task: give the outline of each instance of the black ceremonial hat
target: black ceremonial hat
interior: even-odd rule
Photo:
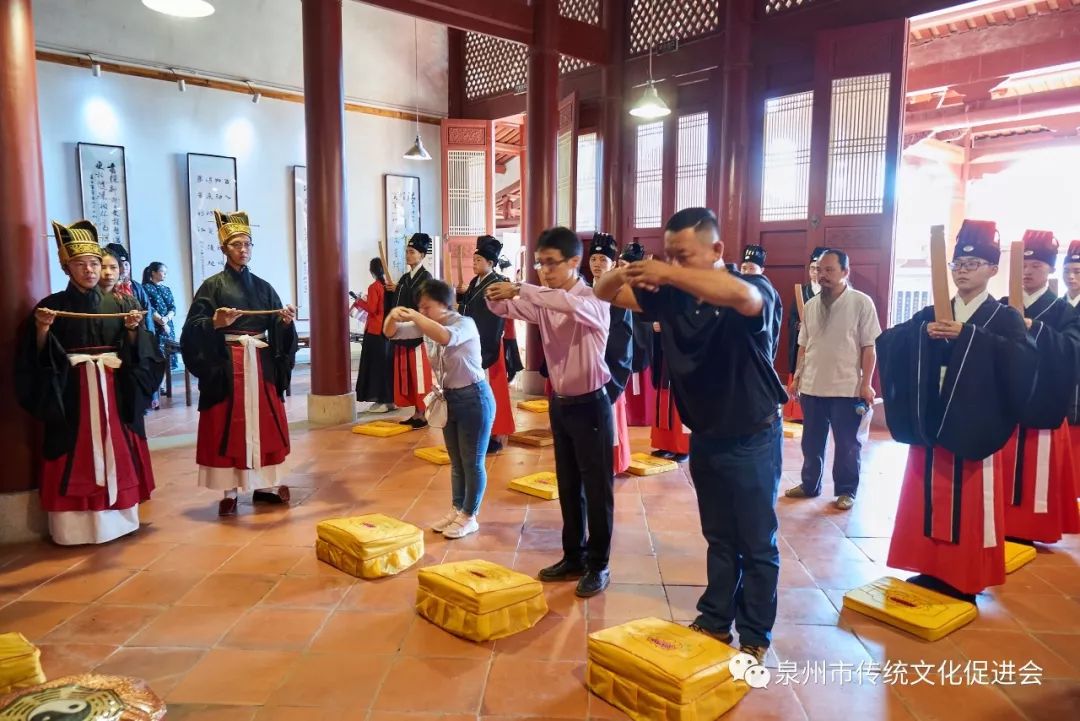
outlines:
[[[418,232],[413,234],[408,242],[407,246],[412,248],[425,255],[431,252],[432,246],[432,239],[427,233]]]

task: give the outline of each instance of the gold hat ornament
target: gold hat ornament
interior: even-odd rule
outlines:
[[[56,240],[60,264],[65,265],[73,258],[84,255],[91,255],[101,258],[103,254],[99,243],[97,230],[93,223],[87,220],[80,220],[67,227],[57,221],[52,221],[53,233]]]
[[[227,213],[216,210],[214,212],[219,238],[219,243],[223,246],[229,242],[232,238],[238,235],[245,235],[251,238],[251,228],[248,215],[245,211],[240,211],[233,213]]]

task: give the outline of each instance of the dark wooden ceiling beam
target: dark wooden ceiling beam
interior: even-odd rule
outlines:
[[[1080,86],[1021,96],[971,102],[939,110],[907,113],[904,124],[904,133],[915,133],[923,131],[939,131],[963,128],[974,128],[1003,122],[1032,120],[1077,112],[1080,107]]]
[[[480,33],[529,45],[533,39],[532,9],[522,0],[355,0],[364,3],[466,31]],[[602,28],[575,20],[559,17],[558,48],[560,53],[596,64],[606,64],[608,60],[606,33]]]

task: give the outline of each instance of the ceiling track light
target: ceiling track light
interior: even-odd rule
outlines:
[[[101,64],[94,60],[94,59],[91,55],[87,55],[90,62],[90,66],[91,72],[94,77],[100,77],[102,73],[102,69]]]
[[[254,104],[259,104],[261,97],[261,93],[255,89],[251,82],[249,80],[246,84],[252,93],[252,98],[251,102]]]

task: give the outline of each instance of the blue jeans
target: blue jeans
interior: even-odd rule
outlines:
[[[742,645],[769,646],[777,608],[777,590],[780,560],[777,542],[778,522],[775,507],[782,463],[782,421],[778,419],[763,430],[746,436],[731,438],[713,438],[697,433],[691,434],[690,471],[696,491],[703,534],[708,543],[707,560],[708,585],[697,606],[699,613],[696,623],[711,632],[728,633],[734,620]]]
[[[485,460],[488,442],[495,414],[495,400],[487,380],[463,388],[443,390],[447,402],[448,420],[443,432],[444,440],[451,462],[452,507],[472,516],[478,512],[486,487],[486,475]]]
[[[804,461],[801,474],[802,487],[809,496],[818,496],[822,491],[822,480],[827,438],[831,427],[835,445],[835,452],[832,471],[835,496],[856,496],[859,484],[862,444],[858,435],[863,416],[856,414],[856,405],[860,399],[844,397],[823,397],[801,394],[799,398],[804,418],[801,445]]]

